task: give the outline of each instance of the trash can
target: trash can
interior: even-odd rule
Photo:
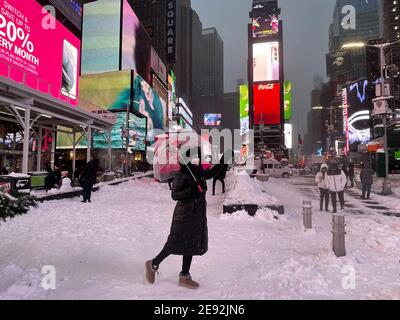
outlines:
[[[0,191],[15,196],[22,194],[29,194],[31,189],[31,178],[29,175],[17,174],[9,174],[11,175],[0,176]]]
[[[381,152],[378,152],[377,154],[376,152],[377,176],[381,178],[385,178],[386,176],[386,172],[385,161],[386,163],[385,157],[385,153]]]

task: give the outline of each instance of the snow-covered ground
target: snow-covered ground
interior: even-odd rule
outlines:
[[[160,185],[147,178],[140,181],[131,181],[114,187],[108,186],[93,194],[93,204],[82,204],[79,198],[45,203],[29,213],[0,225],[0,299],[400,299],[400,218],[382,216],[368,209],[364,214],[355,214],[347,209],[347,257],[337,259],[331,251],[331,214],[314,212],[313,232],[305,233],[302,227],[301,202],[306,199],[313,199],[315,209],[317,202],[317,192],[307,178],[296,178],[289,180],[270,180],[261,187],[286,205],[286,214],[277,220],[273,219],[271,212],[265,211],[252,218],[243,213],[232,215],[222,215],[223,196],[219,193],[215,198],[208,194],[209,240],[209,251],[204,257],[195,257],[191,272],[194,279],[200,282],[201,288],[193,292],[177,286],[177,277],[180,270],[181,257],[169,257],[161,266],[159,278],[154,286],[145,284],[143,274],[144,261],[154,257],[161,249],[168,234],[174,205],[167,185]],[[56,290],[46,290],[42,288],[42,268],[49,265],[54,266],[56,273]],[[355,289],[348,288],[346,279],[355,272]],[[352,204],[358,206],[356,199],[347,199]]]

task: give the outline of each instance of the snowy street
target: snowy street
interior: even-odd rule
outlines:
[[[208,196],[209,251],[204,257],[195,257],[191,272],[194,279],[201,283],[200,289],[193,292],[176,285],[181,265],[181,257],[170,257],[160,266],[160,273],[154,286],[144,284],[143,261],[154,257],[161,249],[168,235],[174,205],[167,185],[156,184],[150,179],[128,182],[115,187],[107,186],[94,194],[92,204],[82,204],[79,198],[45,203],[25,215],[0,225],[0,299],[400,299],[400,219],[394,216],[387,216],[367,207],[349,194],[346,195],[347,257],[337,259],[331,249],[331,214],[318,211],[318,193],[310,178],[294,178],[290,180],[272,180],[262,184],[262,188],[285,204],[285,215],[272,220],[272,215],[265,211],[253,218],[244,213],[222,215],[224,197],[219,189],[216,197]],[[314,200],[313,231],[304,233],[302,225],[301,202],[307,199]],[[56,290],[42,289],[43,266],[54,266],[56,273]],[[342,285],[343,280],[350,272],[355,274],[355,287]],[[393,198],[386,205],[400,213],[400,200]],[[381,201],[380,196],[373,196],[377,201]]]

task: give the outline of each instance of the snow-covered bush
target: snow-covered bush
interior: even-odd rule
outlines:
[[[0,220],[6,221],[7,218],[13,218],[16,216],[25,214],[29,211],[30,207],[37,207],[37,204],[33,197],[29,195],[24,195],[17,198],[11,196],[7,194],[0,192]]]

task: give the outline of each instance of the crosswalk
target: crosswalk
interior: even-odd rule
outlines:
[[[377,201],[373,200],[365,200],[361,199],[361,192],[355,189],[347,189],[345,192],[345,211],[352,214],[357,215],[369,215],[375,212],[386,216],[391,216],[400,218],[400,212],[396,212],[392,210],[383,204]],[[319,203],[320,196],[319,189],[313,185],[313,181],[305,179],[296,179],[293,184],[295,187],[297,192],[307,197],[308,199],[313,200]]]

